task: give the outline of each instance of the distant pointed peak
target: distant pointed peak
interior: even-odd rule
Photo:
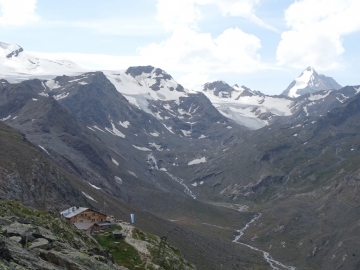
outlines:
[[[326,77],[325,75],[320,75],[309,65],[301,74],[301,75],[294,80],[282,94],[295,98],[308,93],[314,93],[321,90],[339,89],[342,87],[334,79],[330,77]]]

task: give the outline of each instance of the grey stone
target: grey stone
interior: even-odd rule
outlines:
[[[39,238],[37,239],[33,242],[31,244],[29,247],[29,250],[32,250],[37,248],[42,249],[47,249],[49,246],[49,241],[47,239],[43,238]]]
[[[13,237],[9,237],[9,240],[13,241],[17,243],[20,243],[22,239],[22,237],[18,236],[11,236]]]

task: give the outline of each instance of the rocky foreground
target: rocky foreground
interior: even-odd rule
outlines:
[[[124,250],[132,248],[131,244],[134,243],[133,247],[138,253],[130,262],[126,261],[127,267],[121,266],[121,253],[114,253],[115,259],[111,253],[118,251],[115,249],[105,249],[92,237],[77,229],[58,214],[54,212],[32,210],[15,201],[0,201],[0,269],[62,269],[83,270],[92,269],[96,270],[105,269],[170,269],[169,267],[176,267],[171,269],[180,269],[189,270],[194,268],[180,256],[174,253],[170,255],[169,250],[179,251],[172,247],[168,246],[165,260],[156,265],[154,257],[150,254],[155,254],[157,250],[158,237],[151,235],[151,244],[146,234],[129,226],[126,227],[125,239],[121,241],[130,244]],[[105,232],[102,239],[109,243],[110,233]],[[136,239],[139,235],[144,235],[145,239]],[[140,262],[136,263],[135,257],[140,258]],[[152,249],[152,253],[147,249],[148,245]],[[110,240],[119,244],[118,240]],[[135,233],[131,232],[134,229]]]

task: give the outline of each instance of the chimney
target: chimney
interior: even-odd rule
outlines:
[[[74,212],[75,211],[75,207],[72,207],[72,211]]]

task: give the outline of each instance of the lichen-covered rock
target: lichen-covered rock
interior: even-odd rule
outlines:
[[[10,239],[9,240],[13,241],[20,244],[21,240],[22,242],[22,237],[20,236],[12,236],[8,238]]]
[[[28,248],[30,250],[36,249],[34,248],[47,249],[49,246],[49,241],[47,239],[43,238],[39,238],[37,239],[33,242],[31,242],[31,246],[30,244]]]
[[[110,269],[108,270],[114,269],[112,264],[104,257],[97,255],[92,257],[75,250],[67,252],[47,251],[42,251],[40,254],[40,258],[51,263],[52,264],[66,269],[83,270],[92,269],[96,270],[100,270],[104,269],[105,270]],[[98,259],[102,257],[101,261]]]

